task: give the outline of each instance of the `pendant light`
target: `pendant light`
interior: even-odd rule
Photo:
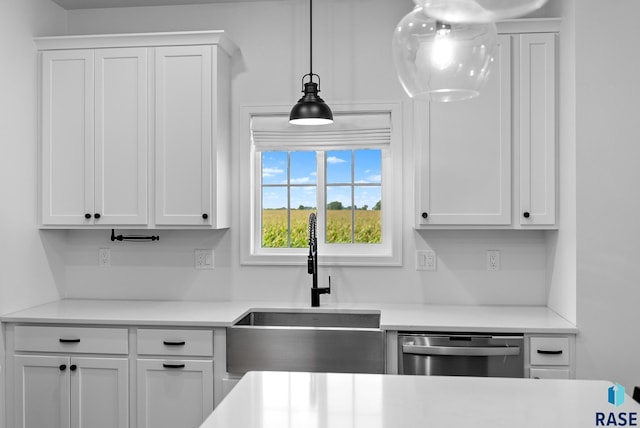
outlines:
[[[392,44],[394,61],[399,79],[404,89],[410,97],[427,97],[432,100],[444,102],[464,100],[476,97],[488,79],[497,37],[497,30],[494,23],[452,23],[435,20],[425,14],[422,6],[416,6],[413,11],[406,15],[395,28]]]
[[[435,19],[453,23],[483,23],[518,17],[534,11],[545,4],[548,0],[413,0],[417,5],[424,7],[425,13]]]
[[[333,123],[333,115],[330,108],[318,94],[320,91],[320,78],[318,74],[313,73],[312,62],[312,22],[313,0],[309,0],[309,48],[310,72],[302,77],[303,95],[291,110],[289,123],[299,125],[321,125]],[[314,75],[318,80],[318,84],[313,81]],[[305,83],[305,77],[309,77],[309,81]]]

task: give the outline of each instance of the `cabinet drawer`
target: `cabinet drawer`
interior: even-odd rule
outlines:
[[[80,327],[50,326],[15,326],[15,351],[21,351],[75,353],[120,354],[128,354],[128,330],[124,328],[102,328]]]
[[[530,365],[569,365],[569,339],[566,337],[530,337]]]
[[[541,368],[530,368],[530,378],[535,379],[570,379],[570,373],[569,369]]]
[[[138,354],[156,355],[203,356],[213,356],[213,335],[211,330],[176,330],[154,329],[138,329],[137,342]]]

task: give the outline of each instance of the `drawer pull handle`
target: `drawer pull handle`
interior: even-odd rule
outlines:
[[[173,364],[163,363],[163,367],[165,368],[172,369],[176,369],[185,368],[185,364]]]
[[[184,341],[163,341],[163,344],[167,346],[183,346],[187,343]]]
[[[560,355],[564,352],[561,350],[542,350],[538,349],[537,352],[538,354],[549,355]]]
[[[59,341],[61,343],[78,343],[82,340],[78,339],[68,339],[60,338]]]

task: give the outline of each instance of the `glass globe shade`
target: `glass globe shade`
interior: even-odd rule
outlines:
[[[414,3],[424,8],[425,13],[434,19],[452,23],[483,23],[518,17],[531,12],[539,8],[545,4],[548,0],[414,0]]]
[[[445,102],[469,99],[477,96],[488,79],[497,38],[496,26],[492,23],[476,24],[449,24],[433,20],[423,13],[423,8],[418,6],[405,16],[396,27],[392,42],[394,61],[399,80],[409,97],[427,97],[433,100]]]

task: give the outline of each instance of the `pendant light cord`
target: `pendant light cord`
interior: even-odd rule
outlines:
[[[309,15],[310,17],[309,21],[310,23],[309,27],[310,35],[309,39],[310,43],[310,48],[309,52],[310,56],[310,78],[312,79],[313,74],[312,63],[313,51],[312,47],[313,27],[312,21],[313,5],[313,0],[309,0],[309,5],[310,11]]]

